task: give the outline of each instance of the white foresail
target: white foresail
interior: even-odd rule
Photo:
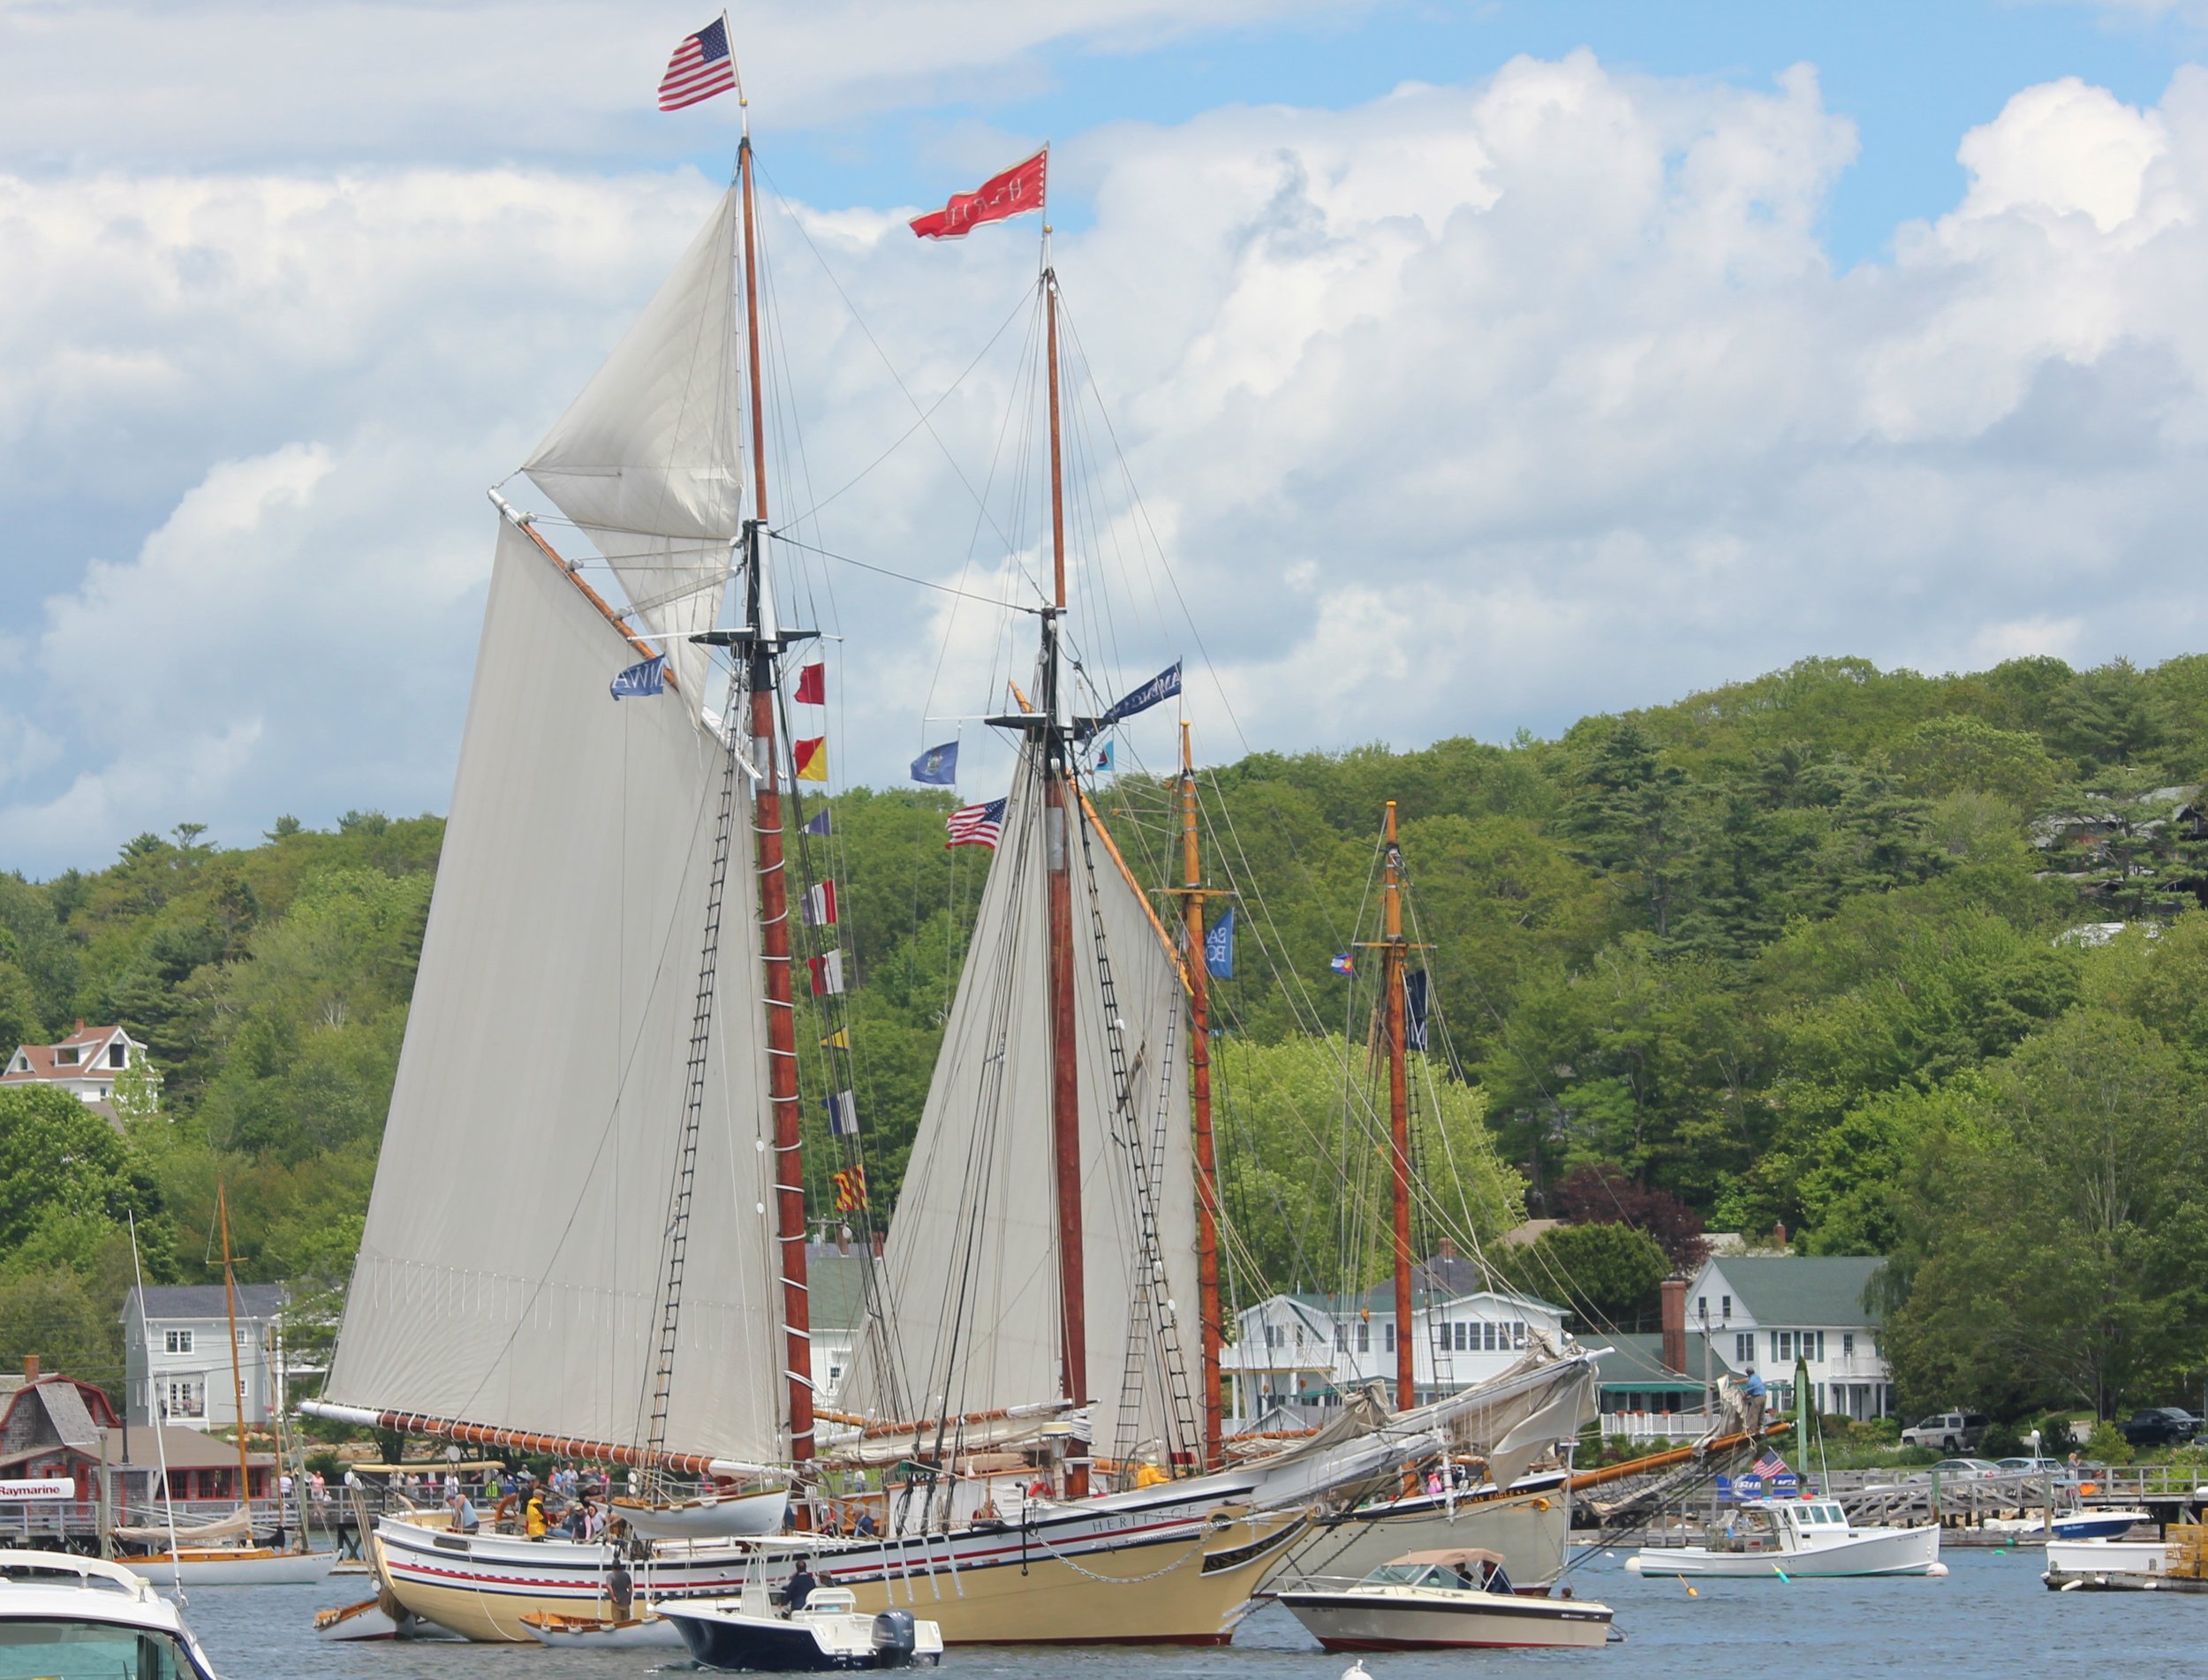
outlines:
[[[531,480],[589,537],[611,564],[642,628],[674,638],[662,643],[694,710],[709,655],[681,637],[713,625],[741,514],[733,274],[739,203],[732,187],[661,290],[524,466]]]
[[[1032,748],[1017,773],[970,948],[885,1248],[899,1381],[893,1385],[872,1348],[863,1343],[838,1406],[878,1416],[961,1414],[1047,1401],[1059,1394],[1059,1293],[1051,1146],[1044,811],[1040,778]],[[1133,890],[1099,846],[1092,860],[1132,1094],[1127,1107],[1150,1162],[1165,1274],[1157,1289],[1176,1314],[1186,1380],[1198,1381],[1193,1185],[1188,1120],[1186,1031],[1177,975]],[[1091,910],[1090,869],[1078,839],[1073,852],[1074,986],[1078,1037],[1088,1371],[1099,1450],[1111,1450],[1143,1261],[1132,1173],[1126,1157]],[[1154,1342],[1146,1337],[1141,1439],[1154,1442],[1166,1433],[1163,1374]]]
[[[678,1139],[722,764],[719,745],[673,695],[615,701],[607,684],[636,652],[573,579],[517,528],[502,525],[465,735],[374,1189],[326,1396],[335,1402],[624,1443],[647,1439],[656,1352],[660,1257]],[[721,920],[717,996],[667,1445],[751,1461],[781,1460],[779,1342],[761,1139],[768,1135],[755,924],[739,911]],[[753,882],[750,828],[739,821],[728,879],[737,905]]]

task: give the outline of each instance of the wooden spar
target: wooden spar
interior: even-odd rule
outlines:
[[[1574,1473],[1568,1480],[1569,1490],[1577,1491],[1689,1462],[1713,1452],[1751,1444],[1760,1437],[1747,1434],[1735,1434],[1698,1444],[1645,1456],[1589,1472]],[[1764,1430],[1760,1438],[1766,1440],[1791,1432],[1794,1426],[1789,1422],[1781,1422]]]
[[[775,710],[779,626],[763,622],[773,608],[762,578],[768,511],[751,140],[746,132],[739,147],[745,259],[749,385],[754,465],[754,519],[747,534],[748,558],[750,730],[760,774],[755,784],[754,829],[775,1166],[775,1230],[782,1289],[790,1457],[798,1464],[813,1457],[815,1447],[799,1097],[782,811],[778,780]],[[807,1511],[800,1505],[792,1515],[798,1527],[808,1525]]]
[[[855,1428],[861,1439],[875,1439],[912,1434],[922,1430],[933,1431],[944,1426],[957,1428],[993,1422],[1018,1420],[1030,1418],[1041,1419],[1062,1415],[1066,1409],[1062,1402],[1041,1404],[1005,1407],[960,1414],[946,1419],[926,1419],[881,1421],[823,1407],[816,1409],[815,1417],[828,1422]]]
[[[1221,1369],[1224,1339],[1221,1312],[1218,1267],[1219,1196],[1213,1133],[1208,1023],[1208,972],[1205,927],[1206,890],[1202,884],[1199,844],[1197,785],[1193,772],[1190,723],[1181,723],[1183,884],[1182,893],[1186,935],[1184,975],[1190,1000],[1193,1148],[1197,1179],[1199,1283],[1204,1418],[1204,1462],[1206,1468],[1218,1466],[1224,1456]]]
[[[655,1469],[669,1474],[731,1479],[740,1475],[779,1477],[785,1473],[770,1467],[718,1458],[707,1454],[654,1450],[582,1438],[538,1433],[399,1411],[372,1411],[321,1402],[306,1402],[299,1408],[308,1414],[338,1421],[516,1452],[547,1455],[628,1467]]]
[[[1401,899],[1401,859],[1397,843],[1397,806],[1392,799],[1387,803],[1385,821],[1384,932],[1382,975],[1389,1085],[1397,1404],[1398,1410],[1410,1410],[1417,1404],[1412,1328],[1409,1144],[1404,1009],[1404,959]]]
[[[1052,1061],[1051,1131],[1061,1304],[1062,1395],[1077,1409],[1087,1403],[1085,1294],[1078,1084],[1074,1007],[1070,861],[1072,812],[1066,738],[1061,723],[1058,632],[1066,602],[1062,472],[1055,270],[1046,266],[1043,277],[1047,320],[1048,415],[1055,588],[1054,610],[1045,615],[1043,715],[1048,1006]],[[1070,1442],[1063,1492],[1070,1499],[1088,1493],[1087,1442]]]
[[[507,521],[526,535],[546,558],[560,569],[563,577],[607,621],[640,656],[649,659],[656,650],[636,635],[614,609],[536,529],[532,517],[519,513],[495,489],[490,492],[491,498]],[[671,661],[663,672],[668,685],[681,691]]]
[[[236,1290],[227,1217],[226,1188],[218,1184],[218,1215],[223,1260],[225,1295],[233,1380],[233,1402],[239,1477],[239,1494],[242,1509],[246,1511],[250,1532],[252,1507],[242,1376],[238,1341]]]

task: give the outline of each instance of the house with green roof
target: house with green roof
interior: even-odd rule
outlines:
[[[1893,1376],[1879,1344],[1883,1317],[1872,1284],[1887,1262],[1876,1257],[1731,1255],[1707,1259],[1686,1290],[1690,1337],[1707,1336],[1738,1371],[1761,1370],[1776,1407],[1791,1408],[1796,1360],[1805,1361],[1816,1410],[1860,1419],[1888,1416],[1894,1407]]]

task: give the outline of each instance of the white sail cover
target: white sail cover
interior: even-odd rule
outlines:
[[[1059,1271],[1052,1167],[1044,799],[1032,751],[1017,771],[968,954],[886,1245],[896,1381],[863,1340],[838,1407],[879,1417],[957,1414],[1048,1401],[1061,1393]],[[1085,858],[1077,831],[1072,850],[1074,978],[1079,1061],[1087,1359],[1093,1439],[1102,1453],[1123,1438],[1120,1404],[1143,1264],[1133,1177],[1123,1139],[1091,908],[1100,911],[1133,1094],[1128,1107],[1150,1162],[1164,1272],[1156,1290],[1175,1315],[1185,1382],[1200,1383],[1186,1029],[1180,980],[1139,898],[1098,841]],[[1157,1337],[1137,1336],[1143,1366],[1140,1442],[1173,1439]]]
[[[510,524],[502,525],[466,730],[382,1155],[326,1398],[338,1403],[627,1444],[647,1440],[656,1357],[661,1248],[679,1136],[722,766],[721,748],[673,695],[614,700],[607,685],[635,650],[559,564]],[[750,825],[738,821],[719,938],[717,994],[667,1445],[751,1461],[780,1462],[780,1357],[765,1178],[767,1112]]]
[[[709,656],[680,638],[712,626],[742,517],[733,276],[739,202],[731,187],[661,290],[524,466],[531,480],[592,540],[611,565],[642,629],[676,638],[664,647],[693,710]]]

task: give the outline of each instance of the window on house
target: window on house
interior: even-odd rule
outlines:
[[[1296,1347],[1300,1352],[1305,1343],[1304,1327],[1300,1321],[1294,1326],[1294,1339]]]
[[[1720,1296],[1720,1310],[1722,1319],[1728,1321],[1732,1309],[1732,1298],[1728,1293]]]
[[[73,1066],[78,1064],[79,1054],[79,1047],[71,1046],[58,1048],[56,1052],[56,1061],[57,1065]]]
[[[1471,1323],[1461,1322],[1454,1327],[1454,1348],[1458,1351],[1475,1351],[1478,1343],[1473,1339],[1474,1327]]]
[[[170,1417],[198,1418],[205,1415],[204,1384],[195,1380],[175,1380],[165,1385],[165,1413]]]
[[[1397,1336],[1395,1323],[1391,1319],[1385,1326],[1385,1351],[1393,1354],[1396,1350]]]
[[[1706,1321],[1708,1316],[1708,1305],[1706,1296],[1698,1296],[1697,1300],[1697,1309],[1698,1316]]]
[[[1360,1321],[1357,1327],[1356,1336],[1357,1351],[1362,1353],[1370,1351],[1371,1343],[1370,1321]]]
[[[1514,1349],[1522,1350],[1528,1345],[1528,1326],[1523,1321],[1514,1321],[1512,1328],[1512,1345]]]
[[[164,1344],[166,1353],[188,1355],[195,1352],[195,1332],[191,1329],[171,1329],[165,1331]]]
[[[111,1068],[120,1069],[126,1065],[126,1047],[122,1041],[118,1041],[110,1044],[108,1050],[108,1065]]]
[[[1817,1362],[1825,1362],[1825,1338],[1823,1330],[1813,1332],[1815,1343],[1814,1353],[1811,1356]]]
[[[1735,1333],[1735,1363],[1743,1368],[1753,1363],[1754,1356],[1754,1340],[1752,1333]]]
[[[1346,1326],[1337,1323],[1335,1328],[1335,1345],[1337,1351],[1346,1352],[1348,1349],[1348,1330]]]
[[[1851,1357],[1855,1351],[1855,1337],[1853,1332],[1841,1332],[1841,1351],[1843,1358]]]

